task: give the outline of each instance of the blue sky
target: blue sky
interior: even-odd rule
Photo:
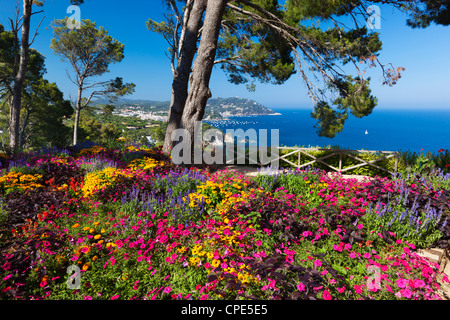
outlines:
[[[381,62],[406,67],[401,80],[393,87],[383,86],[380,67],[370,71],[372,82],[372,91],[379,101],[378,109],[403,108],[450,108],[449,86],[450,82],[450,64],[447,59],[450,48],[450,27],[432,26],[426,29],[412,29],[406,26],[406,15],[387,7],[381,7],[381,27],[378,31],[383,42],[383,48],[380,58]],[[171,88],[172,77],[168,58],[164,55],[168,45],[163,38],[147,30],[145,23],[149,18],[158,21],[162,20],[165,8],[162,0],[131,0],[127,2],[112,0],[87,0],[81,7],[81,19],[89,19],[104,27],[111,35],[125,45],[125,57],[122,62],[111,66],[108,78],[120,76],[127,82],[135,82],[137,91],[129,98],[157,100],[169,100]],[[218,97],[238,96],[253,99],[271,108],[312,108],[312,103],[299,76],[294,74],[284,85],[257,84],[255,92],[247,92],[245,85],[238,86],[228,83],[225,74],[218,68],[214,69],[210,86],[213,96]],[[57,84],[67,97],[76,98],[76,86],[68,80],[66,70],[70,70],[70,66],[54,55],[49,47],[52,36],[51,23],[54,19],[61,19],[69,15],[66,11],[70,4],[70,0],[45,0],[44,13],[32,16],[33,31],[44,15],[44,19],[33,47],[45,56],[47,72],[45,78]],[[0,0],[0,23],[9,29],[8,17],[12,17],[16,0]]]

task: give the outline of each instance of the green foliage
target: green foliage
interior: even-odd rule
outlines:
[[[348,117],[349,112],[357,118],[361,118],[370,114],[377,104],[377,99],[371,95],[371,91],[368,86],[370,79],[366,80],[362,80],[358,78],[354,79],[350,76],[344,78],[339,78],[328,84],[333,91],[337,91],[339,95],[332,104],[336,105],[338,110],[333,109],[326,101],[319,101],[315,106],[311,116],[319,122],[315,125],[319,136],[323,136],[331,138],[335,137],[337,133],[341,132]]]
[[[115,140],[120,137],[121,133],[119,129],[113,124],[106,122],[101,123],[97,120],[95,116],[92,108],[86,108],[84,112],[80,118],[80,126],[79,137],[80,141],[91,141],[95,143],[101,144],[105,144],[111,140]]]
[[[429,26],[433,23],[440,25],[447,26],[450,24],[450,2],[447,0],[421,0],[417,2],[419,3],[410,4],[406,7],[412,11],[411,18],[407,22],[408,25],[413,28],[425,28]]]
[[[51,83],[43,78],[46,71],[45,66],[45,57],[34,49],[30,49],[27,70],[22,99],[20,143],[22,148],[27,148],[50,147],[57,145],[62,146],[67,144],[68,133],[68,128],[63,124],[63,119],[71,116],[73,110],[68,101],[64,99],[63,95],[55,83]],[[13,79],[15,59],[20,57],[19,51],[15,57],[14,46],[14,37],[12,32],[4,30],[3,26],[0,25],[0,97],[4,97],[3,104],[7,104],[12,91]],[[4,113],[1,118],[2,127],[8,127],[8,115],[4,107]]]
[[[111,37],[103,27],[97,27],[96,23],[89,20],[83,20],[80,29],[72,29],[67,28],[67,17],[62,20],[55,20],[53,27],[54,38],[51,41],[51,47],[55,53],[68,60],[77,72],[86,77],[99,76],[108,71],[109,64],[119,62],[124,58],[124,45]]]

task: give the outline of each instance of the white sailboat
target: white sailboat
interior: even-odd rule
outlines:
[[[368,133],[367,129],[365,132],[366,136]]]

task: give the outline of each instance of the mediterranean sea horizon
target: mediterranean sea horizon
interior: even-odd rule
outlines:
[[[204,121],[222,130],[231,129],[256,129],[279,130],[279,146],[291,146],[317,147],[338,146],[342,148],[357,150],[366,150],[389,151],[431,152],[436,153],[441,149],[450,149],[450,110],[444,109],[415,109],[411,110],[399,109],[375,109],[370,116],[359,118],[350,115],[346,122],[343,131],[334,138],[319,137],[314,127],[316,120],[311,117],[312,109],[298,108],[284,108],[268,107],[280,114],[275,115],[253,116],[238,116],[225,120],[216,120]]]

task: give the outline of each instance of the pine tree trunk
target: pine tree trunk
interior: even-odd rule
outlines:
[[[199,46],[197,56],[194,62],[189,85],[189,93],[185,105],[181,121],[181,127],[185,129],[189,132],[191,139],[191,150],[193,153],[195,149],[202,146],[194,146],[195,127],[196,121],[201,121],[204,115],[206,104],[211,95],[209,87],[209,83],[215,59],[222,18],[227,0],[209,0],[207,7],[203,27],[202,35]]]
[[[74,146],[77,145],[78,139],[78,135],[79,119],[81,110],[82,96],[82,89],[83,83],[79,84],[77,98],[75,109],[74,129],[73,134],[73,144]]]
[[[171,101],[168,118],[168,122],[163,149],[164,153],[169,153],[171,150],[174,144],[171,138],[173,131],[180,128],[182,115],[188,94],[188,86],[191,69],[194,56],[197,50],[197,44],[198,34],[202,24],[203,14],[206,8],[207,0],[195,0],[192,8],[189,14],[185,30],[183,30],[184,34],[182,41],[182,46],[180,49],[180,55],[177,66],[172,85]]]
[[[15,154],[18,151],[20,144],[19,134],[20,130],[20,116],[22,93],[27,69],[29,45],[29,36],[30,24],[32,9],[32,0],[23,0],[23,7],[22,33],[21,38],[21,49],[18,72],[15,76],[14,82],[12,102],[10,106],[10,123],[9,127],[10,147]]]
[[[28,124],[28,120],[30,115],[30,111],[29,108],[26,108],[26,114],[22,127],[20,134],[20,139],[19,137],[20,144],[19,149],[22,151],[25,143],[25,131]]]

